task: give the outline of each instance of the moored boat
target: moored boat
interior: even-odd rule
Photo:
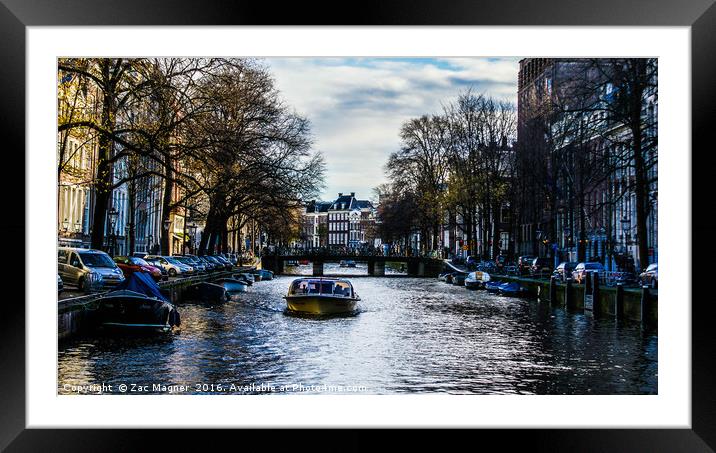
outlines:
[[[317,278],[310,277],[295,279],[291,284],[285,297],[289,311],[312,314],[327,314],[350,313],[355,311],[357,303],[360,299],[355,292],[351,282],[345,279],[333,278]]]
[[[254,274],[247,272],[241,272],[243,273],[238,273],[233,275],[233,277],[240,280],[242,279],[248,282],[249,286],[250,286],[256,281],[255,278]]]
[[[485,283],[490,282],[490,275],[486,272],[480,271],[476,271],[468,274],[465,280],[464,284],[467,289],[481,289],[485,287]]]
[[[231,277],[235,279],[245,283],[248,286],[252,286],[253,282],[254,282],[253,275],[244,273],[237,273]]]
[[[452,284],[456,286],[464,286],[465,284],[466,275],[467,274],[458,272],[453,275]]]
[[[494,281],[488,281],[483,285],[485,289],[489,292],[497,293],[499,291],[499,287],[503,284],[502,282]]]
[[[169,302],[130,290],[117,290],[106,294],[99,299],[96,314],[96,318],[100,326],[107,329],[118,329],[128,331],[144,331],[167,332],[180,324],[179,315],[175,307]]]
[[[503,283],[503,284],[499,285],[498,289],[498,293],[502,295],[511,296],[518,296],[524,293],[524,289],[517,283],[513,282]]]
[[[118,285],[118,289],[102,295],[98,300],[98,307],[96,313],[96,319],[100,327],[107,329],[137,332],[165,332],[170,331],[172,327],[180,325],[180,317],[177,309],[160,291],[158,286],[148,274],[140,273],[134,273],[126,280]]]
[[[240,292],[247,292],[248,286],[243,279],[241,280],[233,278],[227,278],[221,278],[214,281],[214,282],[223,286],[227,292],[233,293]]]
[[[186,288],[184,291],[183,296],[184,301],[205,304],[219,304],[227,301],[231,298],[223,285],[205,282],[200,282]]]

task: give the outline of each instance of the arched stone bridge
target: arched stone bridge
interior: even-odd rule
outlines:
[[[324,263],[336,262],[351,260],[357,262],[364,262],[368,264],[368,275],[375,276],[385,276],[385,262],[407,263],[407,276],[422,277],[437,277],[443,270],[445,263],[442,259],[423,257],[370,255],[336,254],[317,255],[313,254],[298,254],[290,255],[274,254],[269,254],[262,256],[261,261],[262,268],[273,271],[276,275],[284,273],[286,261],[302,261],[307,260],[313,264],[313,276],[323,276]]]

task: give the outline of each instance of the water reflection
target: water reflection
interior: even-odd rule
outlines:
[[[428,279],[363,277],[352,281],[361,299],[357,315],[323,318],[287,315],[283,298],[292,277],[280,277],[253,285],[248,292],[235,295],[229,303],[218,307],[182,306],[182,330],[157,338],[126,338],[100,337],[75,340],[62,345],[59,356],[59,393],[66,393],[63,384],[122,383],[189,385],[199,383],[241,386],[246,384],[364,386],[370,394],[426,392],[528,394],[624,394],[657,393],[657,334],[640,330],[640,326],[568,312],[539,302],[497,296],[483,291],[470,291]]]

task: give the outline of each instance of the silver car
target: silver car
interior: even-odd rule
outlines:
[[[83,291],[87,290],[88,278],[89,274],[94,272],[101,275],[104,286],[109,287],[115,286],[125,279],[121,270],[107,253],[99,250],[76,248],[58,247],[58,273],[64,283],[76,285],[79,289]]]
[[[194,269],[192,267],[182,263],[174,257],[170,256],[147,255],[144,259],[150,259],[156,262],[165,269],[170,277],[174,277],[180,275],[189,275],[194,273]]]

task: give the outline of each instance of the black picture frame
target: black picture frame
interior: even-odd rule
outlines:
[[[31,269],[25,259],[26,233],[24,196],[17,196],[18,188],[25,187],[24,175],[33,165],[25,162],[25,31],[27,26],[98,25],[517,25],[545,26],[566,25],[691,26],[692,38],[692,149],[692,204],[692,212],[701,219],[692,219],[692,241],[701,240],[691,263],[696,278],[698,269],[708,270],[707,257],[713,256],[714,247],[709,239],[716,226],[709,214],[713,160],[711,132],[716,102],[716,58],[716,7],[713,0],[670,1],[612,0],[576,4],[567,0],[457,1],[451,3],[423,0],[384,2],[370,1],[328,5],[296,3],[278,6],[270,2],[245,1],[225,2],[212,1],[192,2],[185,0],[94,2],[87,0],[0,0],[0,101],[4,165],[10,170],[2,179],[6,215],[0,225],[5,244],[5,256],[10,257],[15,279],[8,277],[0,317],[0,447],[9,451],[78,451],[141,450],[167,442],[180,443],[186,451],[193,441],[218,446],[215,436],[222,436],[236,444],[236,435],[226,430],[209,435],[191,431],[153,434],[145,430],[72,430],[26,429],[25,374],[25,286],[33,276],[24,273],[24,283],[17,278],[17,268]],[[716,397],[714,393],[714,304],[702,284],[678,301],[666,301],[686,305],[692,299],[692,429],[518,430],[506,434],[504,430],[484,430],[459,436],[436,434],[444,440],[443,449],[460,440],[487,446],[492,439],[506,446],[522,445],[530,449],[556,451],[712,451],[716,446]],[[342,437],[342,448],[369,449],[378,442],[355,431],[334,430],[331,437]],[[272,448],[281,437],[294,445],[299,442],[296,433],[283,431],[285,436],[271,436]],[[413,432],[403,437],[420,444],[432,431]],[[683,246],[694,249],[685,234]],[[688,159],[688,150],[669,150],[683,152]]]

